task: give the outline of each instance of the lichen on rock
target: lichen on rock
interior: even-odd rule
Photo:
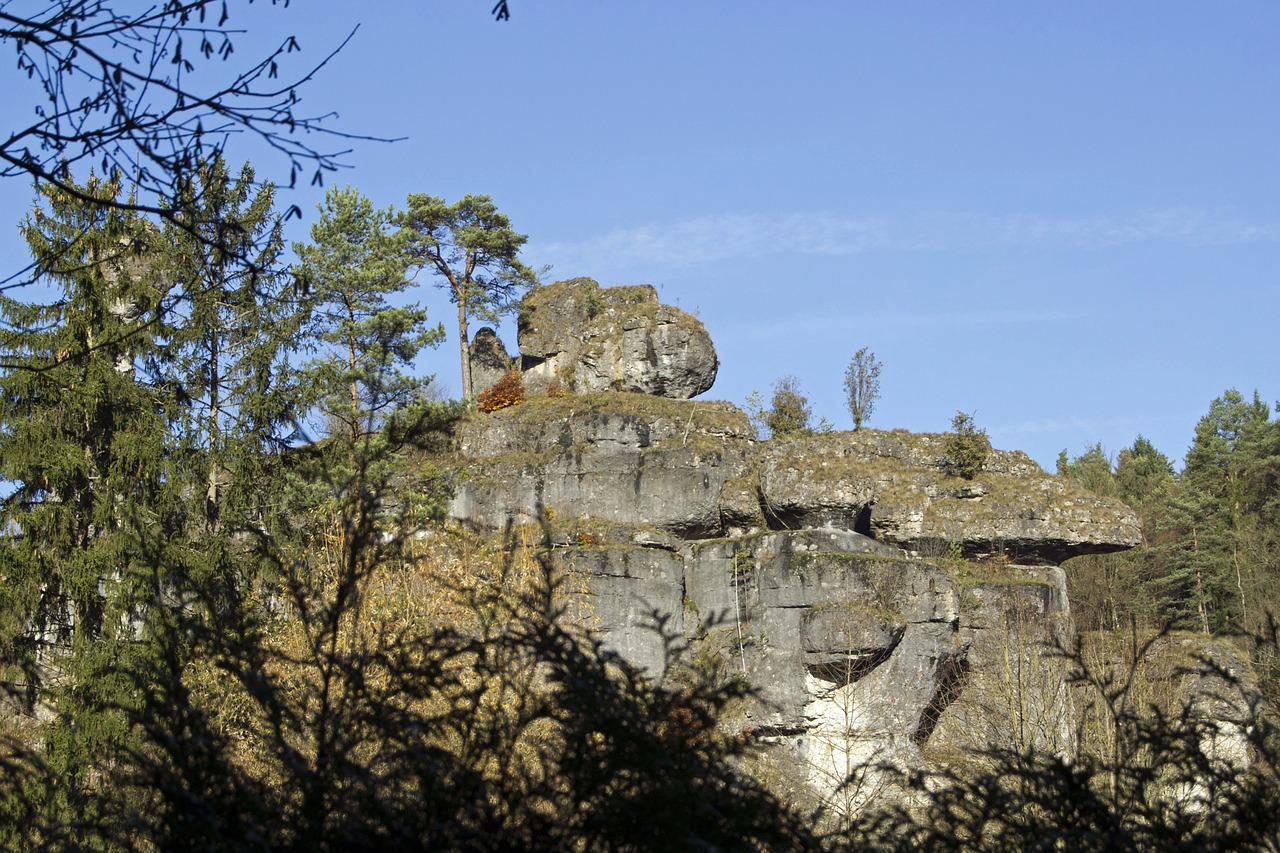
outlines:
[[[677,308],[660,303],[655,289],[648,285],[602,287],[590,278],[577,278],[535,288],[523,300],[518,325],[518,343],[526,381],[531,391],[544,389],[558,378],[568,389],[580,392],[616,390],[680,399],[695,397],[712,387],[719,365],[712,340],[700,320]]]

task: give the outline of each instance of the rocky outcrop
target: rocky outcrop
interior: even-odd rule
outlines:
[[[628,391],[685,400],[707,391],[713,383],[719,366],[712,340],[700,321],[680,309],[659,303],[654,287],[643,285],[602,288],[592,279],[578,278],[536,288],[523,299],[518,326],[518,344],[527,388],[532,391],[544,390],[557,378],[566,389],[579,392]]]
[[[1061,652],[1072,647],[1075,635],[1067,593],[1066,576],[1062,568],[978,564],[961,573],[965,589],[964,615],[958,624],[957,643],[965,650],[946,704],[931,714],[933,757],[945,759],[969,749],[1005,749],[1042,752],[1067,757],[1075,755],[1077,729],[1068,686],[1071,666]]]
[[[722,535],[735,502],[731,495],[735,482],[749,478],[750,426],[747,417],[729,403],[682,403],[650,397],[614,394],[544,398],[470,421],[460,431],[459,446],[469,474],[456,495],[452,510],[455,517],[484,528],[499,530],[510,520],[533,520],[548,510],[560,518],[588,517],[610,522],[657,527],[689,539]]]
[[[580,608],[613,649],[656,675],[668,670],[672,649],[691,643],[749,679],[758,696],[737,724],[789,753],[814,787],[830,795],[851,766],[884,762],[906,769],[966,746],[1008,742],[1012,719],[1037,719],[1035,746],[1066,751],[1073,731],[1063,678],[1048,650],[1073,634],[1063,571],[1049,564],[1071,555],[1123,549],[1139,541],[1135,514],[1118,502],[1098,499],[1044,472],[1022,453],[996,451],[973,481],[948,475],[944,436],[872,431],[821,434],[758,442],[746,416],[729,403],[681,401],[636,394],[536,396],[523,404],[466,421],[458,431],[455,467],[465,474],[450,511],[458,520],[496,532],[511,523],[535,524]],[[868,796],[884,782],[867,777]]]
[[[672,649],[689,643],[753,685],[757,695],[736,725],[789,757],[788,764],[824,797],[837,791],[853,767],[868,767],[855,807],[880,794],[892,776],[882,768],[915,769],[970,745],[1031,746],[1067,751],[1074,730],[1063,671],[1043,665],[1054,660],[1052,640],[1071,629],[1062,570],[1008,565],[981,568],[982,578],[962,576],[946,565],[914,558],[860,534],[832,529],[764,532],[722,540],[574,544],[584,537],[573,537],[551,552],[584,610],[611,648],[657,675],[668,671]]]
[[[1138,521],[1132,510],[1117,501],[1099,498],[1046,473],[1021,452],[994,451],[985,468],[971,481],[948,475],[943,436],[869,430],[811,435],[757,443],[746,415],[727,402],[676,402],[639,395],[601,394],[543,398],[469,421],[460,431],[459,446],[470,474],[454,502],[454,517],[495,530],[514,517],[535,518],[543,507],[567,517],[589,516],[618,523],[652,525],[687,539],[717,537],[754,530],[830,527],[857,532],[916,556],[939,556],[955,545],[966,558],[997,556],[1025,564],[1057,564],[1072,556],[1126,549],[1139,543]]]
[[[1018,562],[1058,564],[1073,556],[1132,548],[1140,542],[1139,522],[1132,510],[1117,501],[1100,498],[1044,473],[1029,457],[1018,451],[992,451],[982,471],[971,481],[949,475],[945,435],[867,430],[789,437],[769,442],[760,452],[760,495],[767,512],[788,527],[832,525],[856,530],[916,554],[941,555],[953,544],[969,557],[1002,556]]]
[[[514,367],[519,367],[519,360],[509,355],[495,330],[489,327],[482,327],[476,332],[469,346],[469,359],[472,383],[477,395],[492,386]]]

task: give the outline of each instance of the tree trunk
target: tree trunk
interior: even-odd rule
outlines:
[[[358,342],[355,335],[352,331],[348,336],[348,365],[352,376],[349,387],[351,414],[350,432],[351,442],[353,447],[362,435],[363,430],[361,425],[359,387],[356,378],[357,353],[356,348]],[[347,307],[349,327],[354,329],[356,317],[353,305],[349,302]]]
[[[207,531],[211,533],[218,528],[218,505],[221,482],[221,442],[218,423],[220,399],[219,391],[221,378],[219,341],[216,334],[210,334],[209,398],[206,429],[208,437],[207,460],[208,474],[205,508]]]
[[[464,400],[470,400],[473,395],[473,388],[469,350],[467,308],[464,297],[460,294],[457,300],[460,356],[462,380],[462,396]]]
[[[1207,614],[1206,595],[1203,584],[1202,569],[1197,558],[1195,570],[1197,608],[1203,632],[1206,636],[1211,633]],[[1193,552],[1198,555],[1198,530],[1193,527]]]

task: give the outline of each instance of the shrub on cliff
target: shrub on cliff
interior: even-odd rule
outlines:
[[[945,446],[948,474],[972,480],[984,467],[992,448],[985,430],[977,427],[971,414],[959,410],[952,420],[952,432]]]
[[[803,432],[807,432],[810,428],[811,410],[808,398],[802,391],[796,377],[789,375],[775,381],[770,410],[764,416],[765,422],[773,438]]]
[[[524,389],[519,369],[514,368],[505,374],[492,386],[479,394],[477,398],[477,404],[480,411],[491,412],[521,403],[524,398]]]

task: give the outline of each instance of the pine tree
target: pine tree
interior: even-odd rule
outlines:
[[[462,380],[462,398],[470,400],[474,395],[469,356],[469,322],[472,317],[495,321],[500,313],[513,307],[525,290],[537,282],[537,274],[517,258],[528,237],[512,230],[508,217],[501,213],[488,195],[468,195],[451,206],[440,198],[424,194],[411,194],[407,200],[407,209],[395,217],[405,237],[412,267],[425,267],[445,280],[452,301],[456,304]]]
[[[330,190],[320,208],[320,218],[311,230],[312,243],[294,246],[301,261],[299,275],[311,292],[312,315],[310,332],[327,350],[309,364],[309,377],[316,383],[319,408],[337,427],[331,431],[353,444],[375,433],[385,417],[415,400],[424,390],[427,381],[410,377],[406,371],[423,346],[436,346],[443,337],[442,327],[428,327],[426,313],[416,305],[393,306],[388,299],[411,286],[406,274],[409,263],[403,238],[389,231],[392,211],[379,211],[354,188]]]

